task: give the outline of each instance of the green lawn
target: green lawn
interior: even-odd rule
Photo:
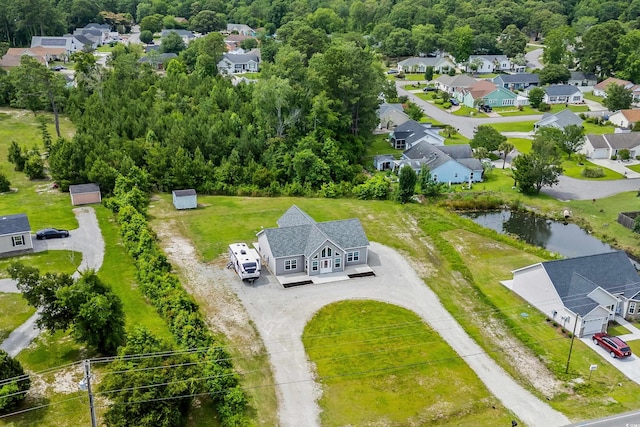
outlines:
[[[365,425],[403,425],[410,419],[412,425],[452,424],[461,425],[507,425],[511,415],[488,391],[476,375],[436,332],[421,321],[417,315],[403,308],[375,301],[343,301],[323,307],[306,326],[302,337],[309,359],[314,365],[323,389],[320,405],[323,409],[321,419],[323,426]]]
[[[589,112],[589,107],[586,105],[570,105],[567,107],[563,104],[552,104],[550,112],[554,114],[559,112],[562,111],[567,108],[575,113],[585,112]]]
[[[424,73],[405,73],[405,80],[412,81],[420,81],[425,82],[426,80],[424,76]],[[435,74],[434,76],[434,80],[436,78]]]
[[[585,130],[585,134],[599,134],[597,135],[614,133],[615,127],[611,125],[604,126],[591,123],[583,122],[583,126]]]
[[[401,150],[397,150],[392,147],[388,141],[388,134],[381,134],[379,135],[374,135],[373,139],[367,149],[367,153],[365,159],[373,159],[374,156],[385,154],[392,154],[398,158],[399,158],[402,152]]]
[[[14,330],[28,319],[35,311],[19,293],[0,293],[0,342],[7,338],[13,330]]]
[[[100,46],[98,46],[96,50],[97,52],[106,53],[112,52],[114,50],[114,46],[112,46],[108,44]]]
[[[529,106],[523,106],[521,110],[516,107],[497,107],[493,108],[493,111],[499,114],[504,117],[515,116],[533,115],[538,114],[543,114]]]
[[[605,99],[602,97],[596,96],[592,93],[594,92],[585,92],[584,94],[583,92],[583,97],[586,99],[601,103]]]
[[[500,132],[532,132],[534,128],[535,121],[525,121],[521,122],[496,123],[490,124],[491,126]]]
[[[445,139],[445,145],[470,144],[470,139],[458,133],[456,133]],[[443,131],[439,134],[446,137],[446,132]]]
[[[71,274],[75,272],[82,259],[82,255],[80,252],[66,251],[51,251],[41,252],[15,257],[0,259],[0,279],[8,278],[9,276],[6,270],[9,265],[13,262],[20,262],[28,266],[37,268],[43,273],[50,272]]]
[[[574,178],[588,180],[613,180],[622,179],[625,177],[623,175],[610,169],[599,166],[588,161],[585,161],[583,165],[580,165],[574,160],[575,156],[570,160],[565,159],[562,163],[563,171],[564,175]],[[606,176],[599,178],[587,178],[581,175],[581,173],[586,167],[595,168],[602,168]]]
[[[631,332],[628,329],[623,326],[616,323],[617,324],[610,324],[607,329],[607,333],[610,335],[616,336],[628,334]]]
[[[508,142],[514,145],[515,149],[517,149],[520,153],[524,153],[525,154],[530,152],[531,150],[532,145],[532,141],[531,139],[521,138],[508,138]]]
[[[477,109],[471,108],[467,106],[463,105],[461,105],[459,109],[453,112],[452,114],[458,116],[465,116],[463,117],[472,116],[481,117],[485,117],[487,116],[483,113],[478,112]]]
[[[640,164],[638,164],[634,165],[626,166],[627,168],[639,173],[640,173]]]

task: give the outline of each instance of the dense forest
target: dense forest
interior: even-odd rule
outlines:
[[[597,73],[602,78],[613,75],[640,81],[640,0],[626,1],[470,1],[436,0],[304,2],[299,0],[243,1],[115,0],[0,0],[0,36],[6,46],[27,44],[33,34],[59,34],[92,21],[121,22],[129,20],[150,28],[178,26],[175,16],[186,17],[193,24],[213,31],[192,43],[167,65],[165,77],[136,62],[142,53],[134,46],[116,46],[107,68],[97,67],[92,54],[74,54],[77,87],[66,86],[60,77],[29,60],[8,75],[0,75],[0,104],[39,110],[46,109],[68,113],[79,130],[73,140],[60,139],[48,149],[50,172],[63,188],[72,183],[96,181],[107,191],[114,188],[116,176],[137,165],[147,173],[150,188],[164,191],[192,186],[202,192],[234,194],[319,194],[329,197],[352,195],[367,197],[388,191],[377,181],[367,181],[361,163],[376,117],[380,94],[395,98],[394,84],[383,78],[382,65],[391,58],[447,50],[461,63],[474,53],[505,53],[514,58],[523,55],[527,40],[537,39],[546,45],[543,61]],[[224,51],[223,36],[212,30],[223,28],[227,22],[245,23],[258,29],[263,63],[258,83],[234,85],[218,75],[216,65]]]

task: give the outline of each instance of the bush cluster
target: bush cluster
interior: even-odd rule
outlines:
[[[605,173],[603,169],[599,167],[585,167],[581,172],[581,176],[588,178],[600,178],[605,176]]]
[[[124,244],[128,252],[135,260],[137,271],[137,281],[140,289],[167,323],[177,344],[186,349],[214,347],[214,339],[208,329],[196,303],[181,285],[177,276],[171,272],[171,265],[158,246],[156,236],[149,226],[145,216],[146,196],[137,186],[135,180],[119,176],[116,181],[113,197],[105,200],[105,205],[116,214]],[[207,381],[204,391],[211,394],[224,426],[245,425],[244,414],[246,407],[246,399],[239,383],[239,379],[231,364],[229,355],[221,348],[215,348],[216,357],[210,359],[207,369],[223,375],[224,381]]]

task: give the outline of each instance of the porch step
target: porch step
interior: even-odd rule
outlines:
[[[375,276],[375,272],[373,271],[364,271],[366,272],[362,272],[350,274],[347,276],[350,278],[357,278],[362,277]]]
[[[282,285],[284,288],[288,288],[298,286],[310,284],[314,283],[313,282],[312,280],[301,280],[303,281],[291,282],[287,283],[283,283]]]

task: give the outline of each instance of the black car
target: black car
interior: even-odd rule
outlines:
[[[449,101],[449,103],[453,106],[458,106],[460,105],[458,100],[454,98],[450,98]]]
[[[66,69],[64,66],[61,66],[57,65],[59,66],[55,66],[51,69],[54,71],[60,71]]]
[[[491,112],[492,112],[492,107],[488,105],[483,105],[479,107],[480,111],[482,111],[486,113]]]
[[[53,228],[46,228],[36,232],[36,239],[41,240],[52,238],[62,238],[69,237],[69,231],[65,230],[61,230]]]
[[[431,86],[427,86],[422,89],[424,93],[425,92],[429,92],[437,90],[436,89],[435,87]]]

